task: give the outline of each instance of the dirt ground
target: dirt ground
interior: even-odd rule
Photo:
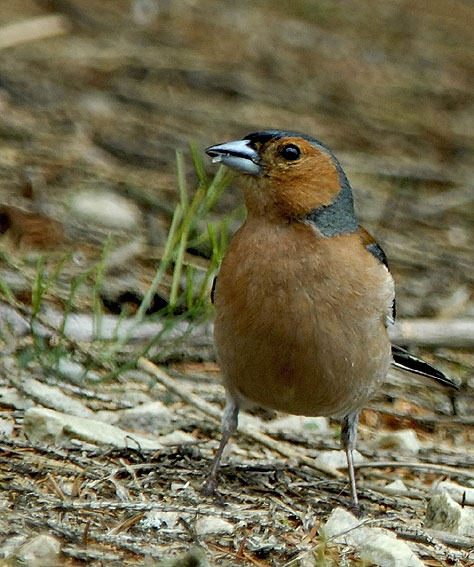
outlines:
[[[324,141],[336,152],[354,187],[359,219],[384,247],[396,282],[399,318],[450,323],[455,320],[473,321],[474,315],[474,136],[474,6],[470,0],[344,0],[242,1],[194,0],[4,0],[0,5],[0,278],[13,293],[0,302],[26,322],[34,309],[39,264],[50,276],[57,267],[61,275],[40,309],[91,315],[95,308],[94,284],[80,286],[71,306],[68,302],[71,281],[99,261],[111,234],[114,259],[101,276],[103,313],[118,318],[123,306],[137,306],[153,278],[178,196],[175,151],[184,152],[189,187],[198,184],[188,148],[191,141],[199,149],[265,128],[301,130]],[[88,565],[152,564],[193,548],[198,551],[191,564],[232,565],[361,565],[353,548],[321,547],[321,529],[334,507],[348,504],[346,476],[332,478],[244,435],[236,436],[229,465],[224,468],[220,501],[206,500],[199,492],[217,444],[218,422],[192,404],[203,399],[220,411],[224,400],[207,323],[171,347],[151,353],[178,385],[173,393],[143,369],[130,368],[113,379],[97,380],[114,370],[100,358],[107,345],[79,336],[60,343],[68,358],[92,372],[78,381],[45,362],[58,345],[54,332],[41,345],[31,332],[1,328],[0,389],[0,564],[17,564],[16,550],[39,533],[54,536],[61,544],[61,556],[22,563]],[[359,451],[377,465],[358,468],[362,506],[375,525],[387,528],[409,543],[426,565],[473,565],[473,540],[434,535],[423,525],[433,484],[446,477],[468,488],[473,485],[474,445],[473,342],[461,345],[446,333],[427,348],[422,336],[405,343],[462,384],[456,396],[392,377],[361,419]],[[55,399],[34,397],[24,383],[31,377],[84,404],[96,416],[159,400],[173,411],[173,428],[193,438],[158,450],[103,447],[76,438],[62,446],[37,442],[24,435],[23,416],[30,403],[57,410]],[[325,433],[302,427],[268,434],[282,445],[309,457],[338,446],[338,425],[331,422]],[[380,431],[414,429],[423,447],[417,455],[405,455],[393,448],[372,445]],[[209,218],[220,219],[241,203],[240,193],[229,190]],[[116,351],[117,360],[124,364],[143,348],[138,338]],[[390,496],[384,487],[398,478],[408,487],[404,496]],[[201,519],[226,521],[213,534]],[[256,416],[265,431],[275,416]],[[192,393],[187,402],[180,394],[180,388]],[[138,425],[127,431],[149,431]],[[206,162],[209,176],[216,169]]]

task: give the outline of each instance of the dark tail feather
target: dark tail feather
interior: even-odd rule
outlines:
[[[392,345],[392,350],[393,364],[396,368],[414,373],[431,379],[443,386],[452,388],[458,390],[459,388],[457,384],[456,384],[443,373],[426,362],[414,356],[404,349],[396,345]]]

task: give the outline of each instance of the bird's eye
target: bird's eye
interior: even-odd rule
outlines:
[[[289,161],[294,161],[298,159],[301,155],[301,151],[299,147],[294,144],[289,144],[282,147],[279,152],[280,156]]]

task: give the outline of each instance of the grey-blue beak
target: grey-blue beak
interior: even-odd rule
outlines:
[[[260,160],[258,152],[250,145],[252,143],[248,140],[238,140],[209,147],[205,151],[212,159],[212,163],[221,163],[240,172],[253,175],[259,175],[261,172]]]

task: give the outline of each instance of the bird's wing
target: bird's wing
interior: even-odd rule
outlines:
[[[358,233],[366,249],[376,258],[388,269],[389,269],[387,257],[383,249],[370,234],[366,229],[359,225],[358,229]]]
[[[367,251],[373,255],[380,263],[384,265],[386,269],[390,272],[388,264],[387,256],[382,248],[370,234],[366,229],[359,225],[357,233],[361,239],[363,244]],[[386,325],[387,327],[393,324],[395,320],[396,316],[396,303],[394,297],[391,309],[391,313],[388,314],[387,319]]]
[[[215,291],[217,280],[217,276],[215,276],[213,280],[213,281],[210,294],[211,303],[214,304],[215,295]]]
[[[442,372],[426,362],[418,358],[399,346],[392,345],[392,353],[393,365],[397,368],[401,370],[407,371],[432,380],[443,386],[455,389],[459,389],[455,383]],[[363,227],[359,226],[358,233],[366,249],[388,269],[389,269],[387,258],[383,249],[367,231]],[[396,312],[395,298],[392,307],[392,317],[388,324],[395,322]]]
[[[396,368],[414,373],[424,377],[432,379],[442,386],[449,387],[458,390],[459,388],[457,384],[456,384],[442,372],[426,362],[411,354],[401,347],[392,344],[392,352],[393,364]]]

